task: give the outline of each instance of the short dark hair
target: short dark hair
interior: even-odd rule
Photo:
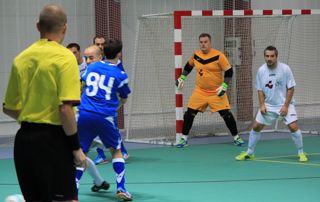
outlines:
[[[104,54],[107,59],[112,59],[116,58],[117,54],[121,52],[122,50],[122,42],[120,40],[116,39],[110,39],[106,41],[104,48]]]
[[[264,51],[264,56],[266,52],[267,51],[275,51],[275,55],[278,56],[278,52],[277,48],[271,45],[269,46],[267,46]]]
[[[211,35],[207,33],[202,33],[199,35],[199,39],[203,37],[208,37],[211,42]]]
[[[95,44],[95,40],[98,38],[101,38],[106,39],[104,36],[98,35],[94,37],[93,40],[93,44]]]
[[[65,47],[69,49],[75,47],[79,52],[80,50],[80,45],[76,43],[70,43]]]

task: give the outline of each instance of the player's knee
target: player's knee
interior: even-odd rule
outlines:
[[[195,110],[188,108],[188,110],[184,113],[184,117],[185,121],[187,119],[194,119],[194,118],[196,115],[198,111],[196,110]]]
[[[293,133],[297,131],[298,131],[299,128],[298,127],[297,121],[295,121],[291,123],[288,125],[288,127],[291,133]]]
[[[229,119],[233,117],[233,116],[230,110],[226,109],[224,110],[218,111],[220,116],[224,119]]]
[[[252,129],[256,132],[260,132],[264,127],[264,125],[256,121],[253,123]]]

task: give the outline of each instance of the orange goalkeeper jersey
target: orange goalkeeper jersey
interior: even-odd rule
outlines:
[[[200,90],[203,92],[211,94],[214,93],[217,88],[222,84],[223,80],[223,72],[231,68],[231,66],[226,57],[221,51],[212,48],[206,55],[200,50],[195,51],[188,61],[190,65],[196,67],[196,80],[195,84],[196,90]]]

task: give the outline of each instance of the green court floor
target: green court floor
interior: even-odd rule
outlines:
[[[236,147],[226,143],[199,145],[192,145],[186,148],[180,149],[172,147],[137,149],[130,150],[131,156],[126,165],[126,176],[127,188],[134,197],[134,201],[149,202],[254,202],[319,202],[320,168],[320,137],[316,136],[304,137],[304,146],[310,161],[306,163],[297,163],[296,150],[291,139],[264,140],[259,142],[256,151],[256,159],[252,161],[239,162],[234,160],[234,156],[246,148]],[[88,174],[84,175],[80,189],[80,202],[95,202],[116,201],[114,175],[111,163],[97,166],[105,179],[111,183],[111,189],[105,192],[93,193],[89,190],[93,183]],[[12,159],[0,160],[0,202],[8,195],[19,192]]]

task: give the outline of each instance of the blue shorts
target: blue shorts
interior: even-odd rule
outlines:
[[[105,116],[98,114],[81,110],[83,111],[79,111],[79,115],[78,119],[77,124],[81,147],[84,153],[88,152],[91,144],[92,144],[94,138],[98,136],[101,140],[106,148],[120,149],[122,140],[121,135],[117,126],[117,116]]]

